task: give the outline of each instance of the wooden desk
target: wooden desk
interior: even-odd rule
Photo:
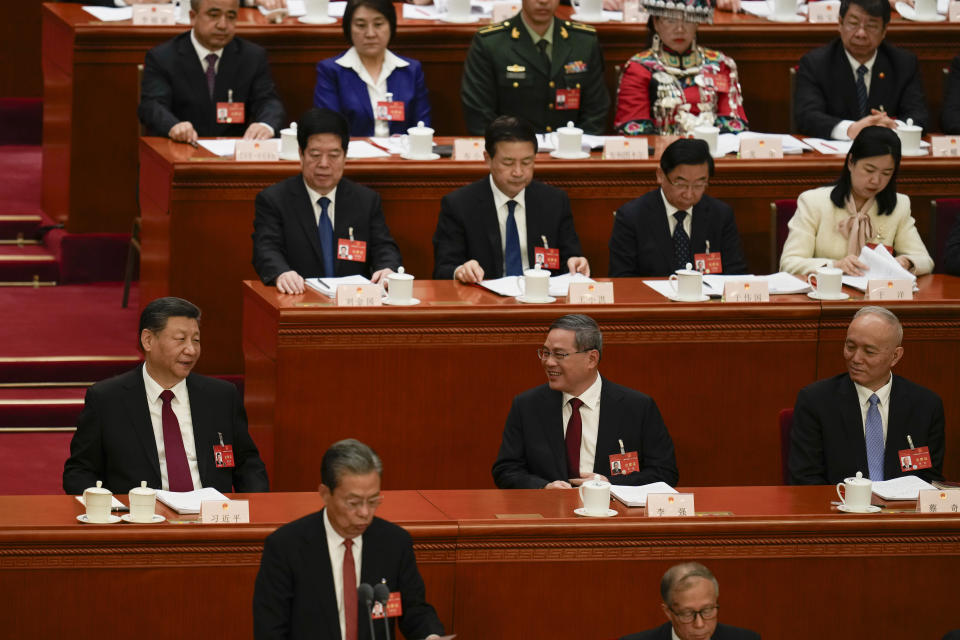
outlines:
[[[137,68],[148,49],[183,31],[183,27],[132,27],[129,22],[101,23],[74,4],[46,4],[43,16],[44,130],[43,196],[45,212],[74,232],[128,232],[136,210]],[[760,131],[788,131],[789,95],[788,69],[808,50],[824,44],[836,35],[836,25],[778,24],[743,15],[717,13],[717,24],[700,26],[700,44],[721,49],[737,61],[744,92],[746,111],[753,129]],[[340,25],[306,26],[291,18],[279,25],[269,25],[257,11],[245,9],[240,12],[237,33],[268,48],[273,75],[291,120],[312,104],[316,61],[333,56],[345,48]],[[434,126],[441,135],[465,133],[459,97],[460,78],[468,44],[478,26],[401,20],[391,49],[422,61],[433,107]],[[943,67],[949,65],[960,28],[955,24],[915,23],[894,18],[887,32],[888,41],[918,52],[931,109],[931,123],[938,123]],[[598,26],[611,97],[615,96],[616,69],[640,49],[647,38],[645,25],[613,23]]]
[[[142,235],[141,301],[172,294],[192,300],[204,310],[206,334],[201,372],[241,373],[239,312],[241,280],[257,278],[251,265],[254,200],[258,191],[300,171],[298,162],[240,163],[161,138],[143,138],[140,143]],[[433,237],[442,196],[489,173],[484,163],[451,161],[415,162],[395,158],[348,161],[344,175],[379,192],[389,227],[402,252],[407,270],[422,279],[430,277],[433,269]],[[730,158],[720,159],[708,193],[733,205],[750,270],[765,274],[769,268],[770,201],[797,196],[802,191],[837,179],[844,159],[810,153],[773,162]],[[597,153],[588,161],[566,161],[539,154],[535,177],[568,192],[582,248],[597,276],[607,275],[609,261],[608,244],[616,208],[656,187],[655,160],[632,162],[602,160]],[[956,161],[946,158],[904,158],[897,188],[910,196],[921,233],[927,229],[930,198],[960,194]]]
[[[448,630],[463,638],[578,640],[615,637],[661,624],[658,585],[665,568],[693,558],[707,564],[722,585],[721,621],[754,629],[769,638],[901,637],[936,638],[958,623],[940,595],[949,592],[960,564],[960,520],[956,516],[885,513],[873,515],[841,514],[831,509],[834,487],[693,487],[698,511],[727,513],[684,519],[647,519],[642,511],[613,503],[619,516],[602,520],[575,518],[571,511],[580,504],[574,491],[388,491],[378,514],[405,527],[412,535],[427,594]],[[278,526],[321,507],[316,493],[238,495],[251,501],[250,525],[80,525],[74,518],[83,508],[70,496],[0,496],[0,582],[6,586],[0,608],[5,633],[14,638],[101,638],[103,630],[89,620],[104,620],[128,634],[128,615],[136,609],[148,637],[209,638],[212,614],[217,619],[216,637],[250,638],[252,592],[264,538]],[[884,615],[877,615],[877,592],[884,595]],[[563,598],[563,613],[554,602]]]

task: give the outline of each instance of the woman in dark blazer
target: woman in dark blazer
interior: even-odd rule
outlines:
[[[338,56],[320,61],[317,66],[317,80],[314,96],[314,105],[340,112],[349,122],[351,136],[385,136],[404,133],[420,121],[429,126],[431,122],[428,96],[421,64],[415,60],[394,54],[387,47],[396,31],[396,14],[393,4],[388,0],[348,0],[343,19],[343,32],[351,48]],[[402,103],[402,117],[395,110],[391,117],[375,118],[374,104],[387,102],[387,94],[391,94],[393,103]]]

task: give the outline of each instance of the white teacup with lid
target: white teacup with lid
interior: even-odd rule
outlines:
[[[693,269],[691,264],[687,263],[685,269],[679,269],[669,277],[670,286],[673,290],[675,299],[679,301],[699,301],[703,299],[702,286],[702,273]]]
[[[413,303],[413,283],[415,278],[412,274],[406,273],[403,266],[399,266],[397,271],[389,274],[386,278],[387,282],[387,288],[389,295],[389,299],[392,304],[403,305],[408,305]]]
[[[128,493],[130,513],[130,520],[139,523],[147,523],[152,522],[155,514],[156,491],[148,487],[146,481],[142,481],[140,486],[132,488]]]
[[[581,148],[582,142],[583,130],[575,126],[573,122],[569,121],[565,127],[558,128],[556,133],[558,142],[557,151],[557,155],[561,157],[579,157],[583,153]]]
[[[102,481],[97,480],[95,487],[91,487],[84,490],[83,495],[88,523],[106,523],[110,522],[111,507],[113,494],[110,490],[102,486]]]
[[[938,3],[937,0],[914,0],[914,10],[916,20],[923,21],[932,21],[937,19],[938,15],[937,7]]]
[[[905,124],[898,126],[895,131],[900,139],[903,153],[907,155],[915,155],[919,153],[922,133],[922,127],[915,125],[913,119],[908,119]]]
[[[295,160],[299,159],[299,148],[297,136],[297,122],[291,122],[289,127],[281,130],[280,133],[281,142],[280,149],[280,158],[284,160]]]
[[[541,263],[536,263],[534,267],[524,271],[523,277],[518,281],[518,285],[521,289],[523,301],[528,302],[552,302],[553,298],[549,294],[549,286],[550,272],[541,268]]]
[[[870,510],[871,505],[872,487],[872,483],[870,479],[864,478],[862,472],[858,471],[855,477],[851,477],[845,478],[843,482],[836,485],[837,494],[846,510],[864,512]]]
[[[718,153],[719,128],[711,125],[702,125],[694,128],[693,135],[695,139],[703,140],[707,143],[710,155],[716,157]]]
[[[433,147],[433,141],[434,129],[429,127],[425,126],[423,121],[419,121],[416,127],[412,127],[407,130],[408,151],[407,156],[411,159],[433,159],[435,156],[432,151]]]
[[[609,509],[611,484],[597,475],[592,478],[583,482],[579,488],[579,492],[580,498],[583,504],[583,510],[586,515],[595,516],[608,516]]]

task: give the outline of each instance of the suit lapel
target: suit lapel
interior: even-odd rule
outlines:
[[[705,204],[703,198],[692,208],[691,228],[691,247],[692,253],[698,253],[701,247],[705,247],[707,236],[707,230],[709,226],[709,209]],[[713,247],[712,250],[718,249]]]
[[[334,244],[335,248],[340,238],[349,238],[349,232],[352,226],[355,237],[358,226],[357,220],[359,216],[358,212],[348,205],[354,200],[352,196],[352,184],[342,178],[338,185],[336,196],[334,234]],[[340,260],[335,258],[335,272],[340,276]],[[368,252],[371,247],[367,246]]]
[[[877,57],[872,69],[871,78],[871,83],[868,101],[868,105],[878,109],[882,106],[884,110],[894,114],[898,106],[898,102],[892,91],[893,81],[893,70],[889,59],[881,46],[877,52]]]
[[[189,91],[191,96],[199,96],[206,106],[200,107],[201,112],[205,109],[207,113],[212,113],[213,104],[209,97],[209,93],[206,80],[205,69],[205,62],[202,64],[193,45],[188,32],[185,37],[181,40],[178,49],[181,67],[185,70],[182,79],[190,85]]]
[[[543,225],[543,218],[540,214],[540,210],[536,205],[540,200],[535,192],[536,188],[531,189],[535,183],[531,182],[525,190],[525,205],[526,243],[528,255],[528,265],[535,265],[535,247],[542,246],[542,236],[548,235],[544,232]]]
[[[558,474],[554,477],[567,478],[566,448],[563,429],[562,398],[562,392],[547,389],[546,393],[548,400],[546,410],[542,416],[541,427],[544,441],[548,442]]]
[[[498,278],[503,276],[503,268],[504,260],[502,243],[496,207],[490,182],[488,177],[480,192],[480,197],[478,209],[480,216],[479,222],[482,228],[483,236],[487,238],[493,258],[493,273],[489,274],[491,277]]]
[[[845,113],[859,113],[859,103],[857,99],[855,77],[841,41],[837,38],[837,53],[834,57],[835,63],[831,72],[833,80],[832,85],[841,101]],[[870,101],[868,96],[868,105]]]
[[[315,540],[319,540],[320,544],[309,544],[304,547],[311,550],[314,557],[310,559],[312,565],[311,569],[316,572],[322,592],[318,594],[317,603],[320,609],[317,619],[326,623],[326,634],[320,637],[341,638],[341,633],[334,582],[326,531],[323,521],[324,508],[319,514],[319,528],[311,533]],[[364,545],[364,555],[368,546]]]
[[[561,35],[566,32],[563,23],[555,17],[554,24],[550,73],[549,77],[553,78],[557,76],[568,58],[571,48],[569,40]]]
[[[157,446],[147,402],[145,385],[143,379],[143,367],[146,365],[142,365],[133,371],[130,380],[126,386],[127,390],[124,400],[126,410],[130,418],[131,424],[141,444],[155,474],[156,486],[159,487],[161,476]],[[154,486],[153,482],[148,485]]]
[[[904,391],[903,384],[897,376],[893,376],[891,391],[889,401],[886,443],[884,455],[884,477],[887,479],[901,475],[901,469],[899,459],[899,450],[908,448],[907,435],[912,435],[908,433],[910,399]]]
[[[866,452],[863,417],[858,396],[853,382],[848,375],[843,378],[840,389],[840,407],[842,419],[842,427],[849,444],[848,450],[854,453],[857,468],[867,474],[869,467]]]
[[[512,44],[512,50],[515,56],[523,60],[527,66],[533,67],[541,74],[545,76],[549,73],[549,69],[545,60],[533,42],[523,22],[520,13],[514,18],[510,20],[510,30],[516,30],[518,38],[511,38]],[[555,25],[555,35],[558,31]],[[497,69],[497,73],[502,72]],[[554,38],[556,41],[556,34]]]
[[[674,257],[674,245],[666,215],[667,215],[663,200],[662,192],[658,189],[654,199],[654,203],[650,210],[653,218],[647,221],[646,227],[653,237],[654,243],[659,252],[662,266],[666,264],[666,268],[659,271],[672,273],[675,268]]]
[[[226,47],[222,50],[215,79],[214,96],[215,100],[221,100],[226,101],[228,97],[228,91],[232,89],[236,89],[237,84],[237,77],[239,70],[239,45],[235,39],[229,42]],[[239,102],[242,96],[234,95],[234,101]],[[246,114],[245,122],[249,123],[250,114]]]
[[[616,419],[619,414],[619,405],[623,396],[601,378],[600,411],[598,425],[598,431],[595,449],[595,455],[594,472],[609,477],[610,471],[608,452],[618,451]]]
[[[319,239],[317,227],[317,221],[312,204],[301,174],[295,178],[294,187],[291,191],[288,207],[299,223],[303,230],[304,235],[308,238],[311,246],[316,254],[318,261],[322,264],[323,255]]]
[[[195,375],[189,374],[186,380],[190,403],[191,419],[193,427],[194,448],[197,458],[198,471],[202,487],[207,485],[206,479],[211,477],[212,472],[211,465],[211,456],[213,455],[214,435],[208,425],[216,424],[211,415],[212,409],[207,402],[203,402],[203,391],[197,387],[200,383]]]

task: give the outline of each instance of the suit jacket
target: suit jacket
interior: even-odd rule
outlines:
[[[941,115],[942,131],[947,134],[956,134],[960,133],[960,53],[952,60],[944,91],[943,105]]]
[[[943,267],[945,272],[952,275],[960,275],[960,216],[958,216],[950,230],[944,249],[943,256]]]
[[[676,270],[673,241],[661,192],[658,188],[624,205],[617,211],[609,243],[610,253],[610,277],[667,277]],[[724,274],[745,274],[747,269],[733,211],[728,205],[706,194],[692,209],[691,246],[692,253],[705,253],[708,240],[711,252],[720,252]]]
[[[314,106],[331,109],[342,114],[349,122],[351,136],[370,136],[374,134],[375,122],[367,86],[354,70],[340,65],[336,61],[345,54],[320,61],[317,65],[317,79],[314,96]],[[421,121],[428,127],[431,123],[431,110],[422,67],[418,61],[401,56],[396,56],[407,62],[408,66],[395,68],[387,78],[387,91],[393,94],[393,101],[405,102],[405,121],[389,121],[390,134],[405,134],[409,128],[414,127]]]
[[[868,477],[868,464],[862,414],[855,385],[847,373],[812,383],[799,392],[795,405],[789,458],[790,482],[796,485],[838,483],[860,471]],[[943,479],[942,468],[945,444],[943,407],[941,399],[933,392],[894,374],[889,403],[888,423],[884,461],[884,478],[890,479],[906,475],[916,475],[927,481]],[[916,447],[929,446],[932,466],[927,470],[901,472],[898,451],[909,448],[907,435],[910,435]]]
[[[718,624],[715,631],[711,636],[711,640],[760,640],[760,635],[756,632],[727,625],[722,624]],[[672,636],[671,632],[672,628],[672,624],[668,622],[659,627],[649,630],[624,636],[619,640],[671,640]]]
[[[831,130],[842,120],[860,120],[855,78],[841,41],[838,37],[825,46],[813,50],[802,57],[796,79],[794,102],[797,128],[804,135],[830,139]],[[928,114],[917,56],[913,53],[882,42],[877,50],[877,57],[872,70],[867,106],[867,113],[882,106],[889,115],[904,121],[911,117],[915,124],[925,128],[928,123]]]
[[[340,640],[341,634],[331,565],[322,510],[280,527],[266,539],[253,597],[254,637],[258,640]],[[385,579],[391,592],[400,591],[402,600],[402,615],[398,621],[405,638],[420,639],[434,633],[442,635],[444,630],[432,606],[425,601],[425,587],[417,567],[410,535],[403,528],[375,517],[363,535],[360,582],[373,585]],[[364,605],[360,601],[358,609],[358,640],[371,640]],[[385,638],[382,620],[374,620],[376,639]]]
[[[77,428],[70,445],[71,454],[64,467],[63,486],[67,494],[80,494],[99,480],[115,494],[125,493],[145,480],[150,488],[161,489],[159,456],[147,402],[141,365],[131,371],[93,385],[86,394],[84,407],[78,419]],[[234,385],[228,382],[191,373],[186,379],[200,479],[203,487],[213,487],[222,492],[269,492],[269,484],[264,464],[248,432],[246,416],[239,393]],[[224,443],[233,447],[235,468],[216,468],[213,447],[220,444],[219,433]]]
[[[654,400],[647,395],[602,379],[599,420],[594,471],[609,478],[612,484],[639,485],[660,481],[676,486],[678,479],[673,443]],[[507,419],[500,449],[492,470],[497,488],[540,489],[553,480],[569,480],[562,420],[562,393],[544,384],[515,397]],[[627,475],[611,475],[609,455],[620,452],[618,440],[622,438],[626,452],[637,451],[640,470]]]
[[[323,277],[323,256],[313,207],[301,173],[260,191],[256,198],[253,243],[253,265],[264,284],[272,285],[278,276],[292,269],[305,278]],[[353,228],[354,240],[367,242],[366,263],[335,259],[335,270],[338,277],[359,274],[370,276],[373,272],[388,267],[395,270],[402,262],[399,250],[391,235],[383,214],[380,196],[374,191],[342,177],[337,188],[334,215],[334,243],[349,236],[349,227]]]
[[[441,201],[441,210],[433,239],[434,251],[434,279],[450,279],[458,266],[471,259],[476,259],[484,271],[486,279],[503,277],[504,269],[503,245],[489,175],[481,179],[444,196]],[[528,262],[531,267],[535,264],[534,248],[543,245],[541,236],[546,236],[550,248],[560,249],[560,273],[567,272],[566,262],[571,257],[582,256],[581,246],[575,229],[568,196],[564,191],[534,180],[524,189]]]
[[[227,136],[240,138],[251,123],[260,122],[270,125],[277,136],[285,123],[286,116],[281,102],[275,90],[267,59],[266,51],[258,45],[238,37],[233,38],[222,51],[216,76],[213,100],[209,97],[205,72],[205,63],[201,63],[194,48],[188,31],[148,51],[146,55],[141,88],[141,98],[138,111],[140,120],[147,128],[150,135],[166,136],[172,126],[182,121],[190,121],[200,137]],[[216,123],[216,102],[227,102],[229,89],[233,91],[233,101],[245,103],[245,122],[241,124]]]

